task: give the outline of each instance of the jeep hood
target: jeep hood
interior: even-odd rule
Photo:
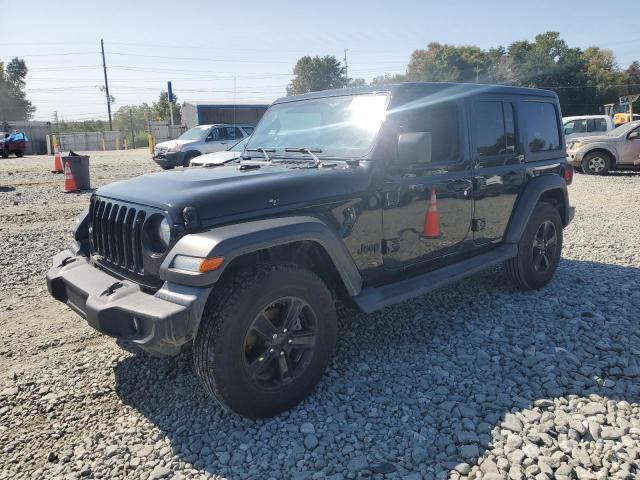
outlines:
[[[290,207],[303,208],[307,204],[330,203],[362,191],[367,187],[369,164],[365,162],[359,166],[350,168],[342,166],[319,168],[290,168],[275,164],[252,169],[242,169],[237,165],[212,168],[192,168],[147,174],[99,188],[95,194],[106,198],[150,206],[169,212],[175,222],[182,223],[182,210],[188,206],[195,207],[203,224],[215,224],[225,217],[240,216],[258,216],[285,211]]]

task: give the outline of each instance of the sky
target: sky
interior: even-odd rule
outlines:
[[[637,0],[567,2],[562,0],[510,1],[373,1],[323,0],[314,2],[296,1],[156,1],[115,0],[97,2],[90,0],[57,2],[30,0],[17,9],[14,1],[0,0],[2,11],[14,11],[0,32],[0,60],[6,61],[15,56],[23,58],[28,65],[27,96],[37,108],[34,120],[53,120],[54,110],[64,120],[107,119],[107,111],[99,40],[104,39],[110,93],[115,99],[113,110],[125,105],[155,101],[170,79],[179,101],[207,101],[270,102],[284,94],[296,60],[305,55],[333,55],[342,60],[347,49],[348,73],[350,78],[363,77],[368,80],[378,75],[404,72],[411,53],[433,41],[458,45],[471,44],[486,48],[509,44],[518,40],[533,40],[536,34],[551,30],[558,31],[570,46],[584,48],[594,45],[613,50],[622,68],[640,58],[640,20],[637,14]]]

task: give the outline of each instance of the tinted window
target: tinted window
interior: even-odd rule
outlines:
[[[459,160],[459,136],[458,109],[455,104],[445,103],[409,110],[406,118],[407,124],[406,132],[430,132],[432,135],[432,154],[431,159],[433,163],[441,162],[454,161]]]
[[[576,120],[570,121],[564,124],[564,129],[565,135],[573,134],[578,133],[587,133],[587,119],[582,120]]]
[[[474,137],[476,145],[476,151],[479,156],[498,155],[515,152],[515,131],[513,107],[510,103],[505,103],[498,101],[485,101],[476,103],[474,111]]]
[[[505,120],[505,128],[506,150],[507,153],[513,153],[516,151],[515,142],[516,138],[515,135],[515,126],[513,105],[510,103],[503,103],[504,116]]]
[[[560,136],[558,131],[557,116],[556,110],[553,104],[541,102],[524,102],[523,107],[523,112],[526,119],[526,136],[530,151],[536,152],[556,150],[560,149]]]
[[[247,135],[251,135],[253,133],[254,129],[253,127],[243,127],[243,128]]]
[[[490,102],[478,102],[475,106],[475,115],[474,122],[475,140],[477,153],[481,156],[494,155],[505,153],[505,125],[502,107],[502,102]]]
[[[597,119],[593,119],[594,124],[593,127],[593,131],[596,132],[606,132],[607,130],[607,123],[605,119],[603,118],[595,118]]]

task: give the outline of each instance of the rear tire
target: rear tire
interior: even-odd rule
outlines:
[[[592,175],[606,175],[611,168],[612,162],[610,155],[604,152],[591,152],[586,154],[581,163],[582,170],[585,174]]]
[[[506,261],[504,265],[506,274],[510,283],[526,290],[538,289],[547,285],[553,277],[558,266],[561,254],[563,237],[562,222],[558,210],[548,203],[543,202],[536,205],[518,245],[518,252],[517,256]]]
[[[23,152],[15,152],[16,157],[19,158],[23,157]]]
[[[334,353],[337,328],[335,305],[332,295],[322,280],[313,273],[299,266],[286,264],[263,264],[237,271],[225,280],[224,287],[209,300],[194,342],[193,352],[195,369],[207,392],[225,407],[245,417],[254,418],[270,417],[294,407],[309,394],[320,380]]]

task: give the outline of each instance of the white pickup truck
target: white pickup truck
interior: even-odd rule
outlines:
[[[589,115],[585,116],[581,116],[563,117],[563,126],[566,143],[569,143],[570,140],[577,137],[582,137],[605,134],[607,132],[613,130],[615,126],[612,118],[606,115]]]

